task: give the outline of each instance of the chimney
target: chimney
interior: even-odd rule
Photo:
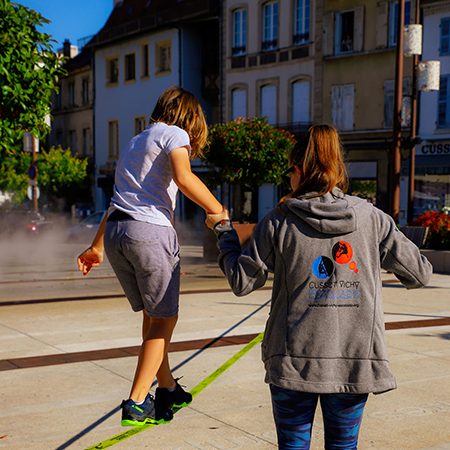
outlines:
[[[63,43],[63,56],[69,58],[71,57],[71,44],[69,39],[65,39]]]

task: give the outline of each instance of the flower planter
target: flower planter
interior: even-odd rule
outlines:
[[[424,249],[420,249],[421,253],[430,261],[433,266],[433,272],[436,273],[446,274],[450,274],[450,250],[442,250]]]

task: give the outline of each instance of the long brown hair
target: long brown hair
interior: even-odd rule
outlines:
[[[334,127],[325,124],[310,126],[305,140],[298,140],[296,145],[291,152],[289,159],[291,165],[297,166],[300,170],[300,179],[298,188],[290,194],[290,197],[297,197],[310,192],[315,192],[320,196],[332,191],[336,186],[345,192],[348,187],[348,178],[346,170],[341,142],[337,131]]]
[[[163,122],[169,125],[175,125],[186,131],[190,139],[190,144],[192,149],[191,158],[202,156],[202,151],[207,142],[208,130],[203,110],[197,98],[190,92],[180,87],[172,86],[165,90],[158,99],[150,118],[150,123],[159,122]]]

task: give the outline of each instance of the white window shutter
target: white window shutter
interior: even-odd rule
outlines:
[[[261,88],[261,108],[260,115],[263,117],[267,117],[269,124],[273,125],[277,123],[277,89],[275,85],[266,85]]]
[[[388,27],[388,1],[378,1],[376,9],[376,48],[383,48],[387,47]]]
[[[354,111],[355,89],[353,84],[351,85],[346,85],[342,86],[343,90],[342,95],[342,111],[343,115],[342,120],[342,125],[341,130],[353,130],[354,126]]]
[[[323,55],[326,56],[333,55],[334,51],[334,21],[335,17],[333,12],[328,12],[323,17],[323,28],[322,39]]]
[[[246,90],[242,89],[234,89],[232,92],[232,109],[231,116],[232,114],[231,120],[235,119],[239,117],[246,117],[247,115],[246,104],[247,106],[247,94]]]
[[[364,6],[359,6],[354,9],[354,41],[353,52],[360,52],[363,50],[364,36]]]

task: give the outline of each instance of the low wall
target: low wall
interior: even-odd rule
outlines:
[[[421,253],[430,261],[433,266],[434,273],[450,274],[450,250],[441,250],[421,249]]]

